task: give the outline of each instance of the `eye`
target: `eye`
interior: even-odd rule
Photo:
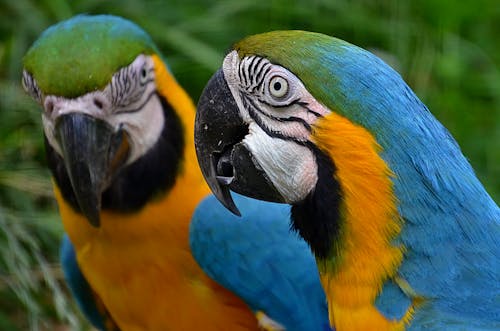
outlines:
[[[140,81],[141,85],[143,85],[147,82],[148,78],[148,72],[146,67],[144,66],[143,66],[140,71]]]
[[[269,90],[272,96],[277,98],[281,98],[285,96],[287,94],[288,90],[288,81],[284,78],[280,76],[275,76],[270,79],[269,84]]]

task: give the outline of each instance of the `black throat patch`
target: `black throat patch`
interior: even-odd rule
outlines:
[[[313,252],[317,258],[322,259],[329,257],[332,254],[335,241],[339,239],[340,227],[340,215],[341,189],[339,183],[335,179],[336,168],[332,160],[316,147],[311,144],[306,144],[315,154],[318,170],[318,180],[316,186],[308,196],[302,201],[293,205],[291,210],[292,228],[298,231],[298,232],[310,246]]]
[[[131,212],[139,210],[155,197],[167,193],[174,184],[181,167],[185,145],[181,120],[171,106],[161,95],[157,94],[161,103],[165,120],[161,135],[153,147],[144,155],[119,171],[111,185],[102,195],[102,209],[120,212]],[[77,212],[81,212],[75,196],[63,161],[60,155],[53,149],[45,138],[46,153],[48,165],[65,201]]]

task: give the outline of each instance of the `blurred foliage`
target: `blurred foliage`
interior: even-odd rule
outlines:
[[[225,52],[232,43],[247,35],[277,29],[299,29],[316,31],[339,37],[376,53],[398,70],[404,78],[437,117],[453,134],[488,190],[497,201],[500,196],[500,78],[498,67],[500,62],[500,45],[498,41],[500,10],[497,0],[454,1],[450,0],[396,1],[300,0],[182,0],[162,1],[116,0],[112,1],[84,0],[0,0],[0,330],[74,330],[85,328],[62,283],[57,261],[57,251],[62,229],[51,194],[49,174],[45,166],[39,108],[23,92],[20,85],[23,54],[42,31],[52,24],[80,13],[109,13],[129,18],[145,28],[162,50],[179,81],[196,100],[212,72],[217,69]]]

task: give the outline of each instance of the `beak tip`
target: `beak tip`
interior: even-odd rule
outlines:
[[[99,228],[101,223],[100,220],[100,207],[97,206],[100,205],[100,202],[96,202],[98,203],[91,205],[93,206],[87,205],[88,206],[82,205],[84,206],[81,205],[83,215],[94,228]]]
[[[216,198],[220,201],[222,205],[232,213],[237,216],[241,216],[241,214],[239,210],[233,200],[229,189],[228,186],[222,185],[218,185],[216,186],[211,186],[211,189]]]
[[[241,217],[241,213],[237,207],[234,203],[232,199],[230,204],[225,204],[225,207],[231,212],[235,215],[239,217]]]

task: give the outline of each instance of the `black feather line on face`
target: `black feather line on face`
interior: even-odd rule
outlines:
[[[259,66],[265,58],[260,57],[255,65],[255,66],[252,71],[252,80],[254,85],[255,83],[255,87],[251,90],[252,93],[258,89],[259,89],[262,84],[264,80],[265,74],[262,73],[268,72],[263,70],[266,69],[266,66],[269,71],[271,66],[269,64],[265,64],[259,67]]]
[[[299,117],[292,116],[286,117],[281,117],[275,116],[263,111],[259,108],[253,102],[253,101],[249,100],[249,101],[253,107],[259,111],[259,113],[268,118],[276,121],[283,122],[299,122],[307,131],[312,132],[312,129],[310,125],[303,119]],[[267,102],[263,100],[259,100],[259,103],[260,102],[274,108],[281,108],[290,107],[291,105],[298,104],[299,99],[295,99],[297,100],[293,100],[289,103],[284,105],[272,105]]]
[[[139,210],[155,197],[166,193],[172,188],[179,173],[184,155],[184,132],[181,121],[174,110],[162,96],[158,95],[162,106],[165,120],[161,134],[155,145],[145,154],[131,164],[125,167],[117,174],[110,187],[102,195],[102,209],[120,212],[129,212]],[[55,151],[45,138],[46,152],[49,167],[65,201],[76,211],[81,212],[72,189],[70,181],[61,156]]]
[[[308,103],[299,100],[295,103],[304,109],[309,113],[313,115],[318,118],[324,117],[319,113],[318,113],[310,108]]]
[[[250,117],[254,120],[257,125],[268,135],[273,138],[277,138],[288,141],[292,141],[300,145],[305,145],[306,142],[295,138],[290,136],[286,136],[281,133],[282,132],[274,131],[265,124],[257,113],[270,118],[278,120],[277,118],[270,117],[265,113],[260,110],[257,105],[255,105],[251,98],[242,93],[240,94],[243,105],[248,112]]]
[[[146,98],[143,102],[142,104],[135,108],[129,109],[123,109],[115,112],[115,114],[130,113],[134,113],[139,111],[149,102],[153,95],[157,95],[156,91],[152,91]]]
[[[253,92],[261,90],[261,88],[265,80],[264,79],[267,75],[272,69],[272,66],[269,64],[265,64],[257,74],[255,79],[257,83],[255,87],[249,92],[251,93],[255,93]]]
[[[331,257],[335,243],[340,238],[340,208],[342,196],[341,188],[335,177],[336,168],[332,160],[311,143],[306,146],[311,149],[315,156],[318,168],[318,178],[316,186],[306,198],[302,201],[293,205],[291,210],[292,228],[298,232],[310,246],[316,257],[320,259]]]

